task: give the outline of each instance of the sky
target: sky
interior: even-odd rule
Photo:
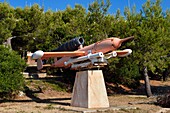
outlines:
[[[27,6],[31,6],[36,3],[40,5],[40,6],[44,6],[45,11],[48,11],[46,10],[50,9],[54,11],[61,10],[65,10],[68,5],[72,7],[73,9],[75,5],[75,4],[79,4],[83,6],[83,7],[87,9],[89,4],[93,2],[95,0],[0,0],[0,2],[4,2],[4,1],[8,2],[11,6],[15,8],[18,7],[24,8],[27,4]],[[140,11],[141,8],[142,10],[142,4],[143,4],[148,0],[110,0],[111,4],[111,6],[108,12],[108,13],[112,14],[116,14],[116,12],[119,8],[122,13],[123,13],[125,7],[133,7],[134,5],[136,6],[136,10],[139,11]],[[162,5],[163,11],[167,11],[165,10],[170,9],[170,0],[162,0],[161,7]],[[151,0],[153,1],[155,0]]]

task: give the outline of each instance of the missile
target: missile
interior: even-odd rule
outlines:
[[[104,54],[101,52],[97,52],[99,53],[95,53],[93,54],[89,53],[88,55],[80,57],[73,59],[68,60],[70,61],[64,62],[65,67],[66,66],[70,64],[76,63],[77,62],[84,61],[90,59],[88,60],[96,58],[100,58],[104,57]]]
[[[107,59],[106,61],[103,57],[101,58],[95,58],[90,61],[78,64],[72,64],[71,67],[72,70],[75,70],[83,68],[93,68],[95,65],[95,67],[99,67],[102,66],[107,65],[108,61],[107,63]]]
[[[115,51],[112,52],[105,55],[106,60],[107,59],[109,59],[117,56],[117,52]]]
[[[86,68],[90,66],[91,64],[92,66],[92,62],[84,62],[86,63],[76,64],[71,65],[71,69],[74,70],[81,69],[82,68]]]

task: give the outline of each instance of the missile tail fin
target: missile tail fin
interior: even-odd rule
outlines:
[[[41,59],[37,59],[37,69],[39,70],[43,68],[43,63]]]

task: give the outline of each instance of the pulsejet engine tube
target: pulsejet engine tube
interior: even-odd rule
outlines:
[[[63,51],[73,51],[78,50],[78,48],[79,46],[84,44],[84,39],[82,37],[78,37],[76,38],[75,38],[63,44],[57,48],[53,50],[52,51],[52,52]]]

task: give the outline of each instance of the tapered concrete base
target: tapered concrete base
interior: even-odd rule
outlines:
[[[102,70],[87,70],[89,71],[85,71],[77,72],[74,85],[72,97],[71,102],[71,106],[79,107],[90,108],[104,108],[109,107],[109,103],[108,99],[105,85],[103,75]]]

